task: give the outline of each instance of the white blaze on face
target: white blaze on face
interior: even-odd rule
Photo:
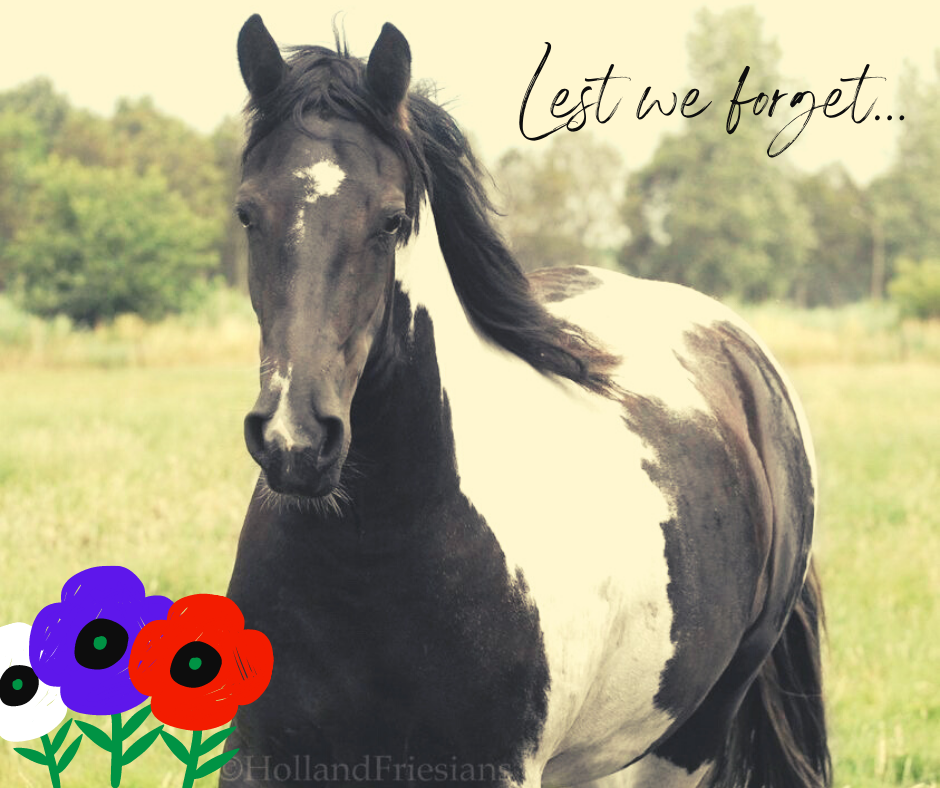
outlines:
[[[292,433],[294,425],[291,416],[288,400],[288,396],[291,383],[293,364],[289,362],[286,375],[281,375],[277,369],[271,375],[270,384],[271,390],[279,392],[279,397],[277,407],[267,427],[270,434],[279,434],[283,439],[286,447],[289,451],[294,445]]]
[[[299,169],[293,173],[295,177],[303,181],[305,189],[304,201],[299,210],[293,227],[294,237],[298,243],[303,240],[305,233],[305,208],[307,203],[313,204],[322,196],[331,196],[335,195],[346,176],[344,171],[334,162],[328,159],[324,159],[313,164],[308,167]]]

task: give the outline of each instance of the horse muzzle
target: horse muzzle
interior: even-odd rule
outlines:
[[[308,416],[301,425],[290,418],[281,404],[273,411],[256,407],[245,418],[245,438],[248,451],[264,472],[268,486],[278,493],[308,497],[319,497],[329,494],[338,483],[346,451],[347,430],[343,419],[333,416]]]

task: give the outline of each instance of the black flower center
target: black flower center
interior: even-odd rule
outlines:
[[[37,694],[39,682],[32,668],[27,665],[13,665],[6,669],[0,677],[0,701],[4,705],[10,707],[22,706],[27,703]]]
[[[193,641],[181,647],[174,656],[170,668],[170,677],[177,683],[185,687],[194,688],[204,686],[210,683],[219,673],[222,665],[222,658],[218,651],[206,643],[198,641]]]
[[[75,644],[75,659],[81,666],[94,670],[101,670],[110,667],[119,661],[126,652],[128,644],[128,633],[120,624],[108,619],[94,619],[84,626],[77,636]]]

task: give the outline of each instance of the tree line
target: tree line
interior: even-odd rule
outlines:
[[[566,133],[505,153],[493,168],[498,200],[505,207],[504,232],[524,268],[597,263],[640,276],[680,282],[716,296],[743,300],[788,299],[801,306],[834,305],[891,294],[908,314],[922,318],[940,313],[940,138],[940,53],[934,82],[925,82],[910,68],[901,77],[895,106],[910,107],[891,168],[863,187],[839,164],[808,174],[764,153],[772,120],[751,116],[729,137],[722,124],[689,122],[681,133],[663,137],[650,162],[629,172],[617,150],[585,132]],[[65,313],[76,322],[90,325],[130,311],[152,320],[196,302],[212,280],[244,290],[248,279],[244,236],[230,209],[240,177],[241,118],[227,118],[208,136],[159,111],[148,98],[121,100],[110,118],[73,107],[42,77],[0,95],[0,286],[30,311],[43,316]],[[688,41],[690,78],[707,95],[724,95],[738,81],[742,62],[750,65],[754,89],[781,84],[779,47],[763,35],[760,16],[748,6],[719,14],[701,10]]]
[[[122,99],[109,119],[71,106],[47,78],[39,78],[0,95],[0,290],[8,291],[30,311],[43,316],[64,313],[80,324],[92,324],[131,311],[153,320],[193,302],[214,276],[243,289],[247,280],[244,244],[241,231],[231,214],[232,199],[240,178],[241,119],[225,119],[212,134],[203,135],[157,109],[149,98]]]
[[[909,67],[901,76],[894,105],[913,109],[902,123],[897,150],[890,168],[864,187],[855,181],[843,165],[837,163],[811,174],[790,167],[785,157],[768,158],[765,144],[779,130],[767,116],[746,118],[730,136],[721,123],[689,122],[679,134],[664,136],[649,163],[629,173],[617,149],[584,132],[557,134],[548,142],[506,152],[498,162],[494,174],[499,194],[504,198],[506,232],[525,268],[562,264],[602,264],[639,276],[678,282],[720,297],[751,301],[786,298],[800,306],[838,305],[864,299],[881,299],[888,289],[904,312],[916,317],[940,315],[940,51],[933,82],[925,82]],[[750,64],[749,90],[770,93],[781,83],[779,46],[762,34],[762,21],[754,9],[746,6],[723,13],[699,12],[688,45],[691,80],[706,95],[726,95],[738,82],[743,63]]]

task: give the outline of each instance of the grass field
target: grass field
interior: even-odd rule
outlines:
[[[219,302],[207,318],[182,318],[151,328],[130,319],[93,333],[75,334],[67,325],[42,323],[14,313],[0,300],[0,623],[31,620],[42,606],[57,600],[63,580],[89,565],[119,563],[135,570],[150,591],[175,598],[194,592],[225,593],[241,520],[256,473],[241,440],[241,419],[256,394],[255,327],[243,304]],[[826,670],[836,787],[940,786],[940,514],[940,326],[901,325],[880,311],[798,314],[779,308],[748,310],[748,315],[787,364],[814,428],[822,488],[817,558],[824,583],[829,626]],[[182,784],[182,767],[160,742],[125,771],[124,788],[172,787]],[[102,752],[86,742],[62,779],[65,788],[104,786],[107,770]],[[47,786],[45,771],[17,756],[8,742],[0,742],[0,786]]]

